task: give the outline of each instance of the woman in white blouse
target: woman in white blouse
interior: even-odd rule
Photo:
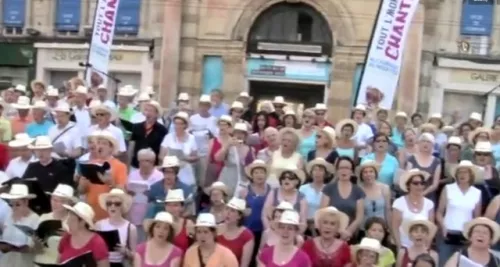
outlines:
[[[134,254],[137,243],[137,230],[135,225],[134,225],[124,218],[124,216],[129,210],[131,206],[132,200],[131,196],[124,192],[122,189],[114,188],[109,193],[101,194],[99,197],[99,205],[102,209],[107,211],[109,217],[105,219],[98,221],[95,225],[96,230],[101,231],[109,231],[118,230],[120,243],[114,251],[109,251],[109,258],[110,266],[122,266],[125,261],[131,262],[134,258]]]
[[[179,171],[178,176],[181,182],[190,186],[195,186],[194,170],[192,164],[198,160],[197,151],[198,150],[194,136],[188,133],[187,129],[189,128],[189,115],[185,112],[179,112],[173,117],[172,121],[175,131],[171,132],[165,136],[161,144],[160,158],[163,158],[167,155],[172,156],[176,156],[184,163]]]
[[[480,169],[471,162],[467,160],[462,160],[457,166],[450,171],[451,175],[455,178],[455,182],[445,186],[444,190],[442,190],[436,215],[436,221],[441,227],[442,241],[439,247],[439,255],[440,265],[443,266],[452,255],[463,247],[465,239],[462,232],[463,226],[474,218],[481,215],[481,191],[473,186],[479,175]]]
[[[29,137],[27,133],[20,133],[15,135],[15,139],[8,143],[9,148],[13,150],[15,157],[11,159],[5,171],[9,178],[22,177],[32,159],[33,159],[33,155],[32,150],[28,149],[28,145],[32,143],[33,139]]]
[[[434,221],[434,203],[430,200],[424,197],[425,188],[430,175],[427,173],[418,169],[411,169],[402,174],[399,180],[399,185],[402,191],[407,192],[407,194],[396,199],[393,203],[392,219],[391,223],[392,231],[396,244],[400,247],[409,247],[412,243],[407,235],[403,230],[402,226],[403,222],[411,220],[416,217],[425,218],[432,222]]]
[[[298,167],[299,169],[303,167],[303,160],[300,153],[298,152],[298,148],[301,141],[301,138],[297,130],[292,128],[282,128],[279,132],[280,148],[272,153],[270,165],[271,171],[270,175],[268,179],[268,184],[275,188],[280,186],[278,179],[277,172],[281,169],[294,165]]]

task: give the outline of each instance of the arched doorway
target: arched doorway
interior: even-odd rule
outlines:
[[[277,95],[281,95],[299,111],[305,107],[309,107],[325,100],[329,86],[331,69],[331,60],[333,49],[333,35],[328,23],[321,13],[309,5],[302,3],[295,3],[281,2],[271,6],[260,14],[255,20],[248,34],[246,49],[247,55],[247,71],[246,75],[249,82],[249,90],[256,100],[256,106],[260,101],[268,100]]]

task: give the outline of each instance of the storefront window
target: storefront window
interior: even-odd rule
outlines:
[[[72,78],[76,76],[78,76],[78,72],[74,71],[51,71],[50,74],[50,85],[55,86],[53,87],[59,88],[63,86],[64,84],[64,82],[68,81]]]
[[[7,87],[11,87],[9,86],[14,85],[20,84],[27,85],[28,81],[28,68],[18,67],[19,68],[10,67],[6,67],[0,66],[0,82],[3,86],[7,85]],[[0,88],[1,89],[6,89],[4,88]]]
[[[120,80],[120,83],[118,84],[118,88],[127,85],[131,85],[135,88],[138,89],[142,89],[141,86],[141,74],[137,73],[110,73],[110,75]],[[109,97],[114,97],[114,94],[117,86],[116,85],[113,80],[114,79],[108,79],[108,88],[110,91]]]
[[[449,124],[459,123],[467,120],[469,116],[472,112],[476,112],[483,113],[486,105],[486,99],[484,96],[480,95],[450,92],[445,92],[443,100],[443,111],[442,115],[446,123]]]

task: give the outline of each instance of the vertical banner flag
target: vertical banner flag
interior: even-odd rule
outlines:
[[[88,83],[93,87],[99,86],[101,84],[107,84],[108,67],[111,53],[111,49],[116,21],[117,10],[118,10],[120,0],[98,0],[94,20],[92,37],[88,57],[88,63],[91,66],[87,68],[86,78]]]
[[[115,28],[116,33],[125,34],[137,34],[139,30],[139,26],[140,10],[141,7],[140,2],[142,0],[120,0],[120,5],[118,11],[116,22],[116,30]]]
[[[495,0],[464,0],[462,7],[461,28],[461,35],[471,35],[490,36],[492,31],[493,23],[493,14],[495,7]]]
[[[2,7],[3,11],[2,18],[3,16],[2,22],[5,27],[17,27],[21,28],[24,27],[25,21],[25,16],[26,4],[25,0],[3,0],[3,5]]]
[[[418,8],[419,0],[382,0],[368,49],[365,65],[357,93],[356,103],[366,105],[373,108],[379,107],[386,109],[391,109],[396,93],[402,62],[406,39],[414,14]]]
[[[80,26],[81,10],[81,0],[57,0],[56,29],[59,31],[79,31]]]

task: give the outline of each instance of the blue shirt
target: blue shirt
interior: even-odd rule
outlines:
[[[318,209],[319,209],[321,201],[322,190],[318,191],[311,186],[311,183],[310,183],[302,185],[299,189],[299,190],[304,196],[308,206],[307,209],[307,219],[314,219],[315,214]]]
[[[162,201],[166,198],[167,192],[165,192],[164,182],[165,181],[161,180],[151,185],[150,190],[146,193],[149,200],[148,208],[146,218],[153,218],[159,212],[164,210],[164,203],[158,203],[158,200]],[[178,180],[173,188],[174,189],[182,189],[184,193],[184,197],[189,203],[189,199],[194,199],[192,187],[189,186],[183,183]]]
[[[219,118],[223,115],[229,115],[229,107],[227,104],[223,103],[222,103],[217,106],[213,106],[209,109],[209,113],[213,116],[217,118]]]
[[[395,126],[392,131],[392,133],[393,133],[391,138],[393,143],[397,145],[398,148],[400,148],[404,147],[404,143],[402,134]]]
[[[388,153],[386,153],[386,154],[380,168],[378,175],[378,181],[379,181],[390,186],[391,185],[393,184],[394,176],[396,172],[399,168],[399,163],[397,159],[393,156]],[[361,163],[362,163],[369,160],[375,161],[375,155],[374,153],[370,153],[362,158]]]
[[[497,143],[492,145],[492,150],[495,162],[495,164],[496,168],[500,167],[500,143]]]
[[[49,132],[50,127],[54,125],[53,123],[47,120],[44,120],[42,124],[35,122],[29,123],[26,127],[25,132],[32,138],[34,138],[38,136],[48,135],[48,130]]]

